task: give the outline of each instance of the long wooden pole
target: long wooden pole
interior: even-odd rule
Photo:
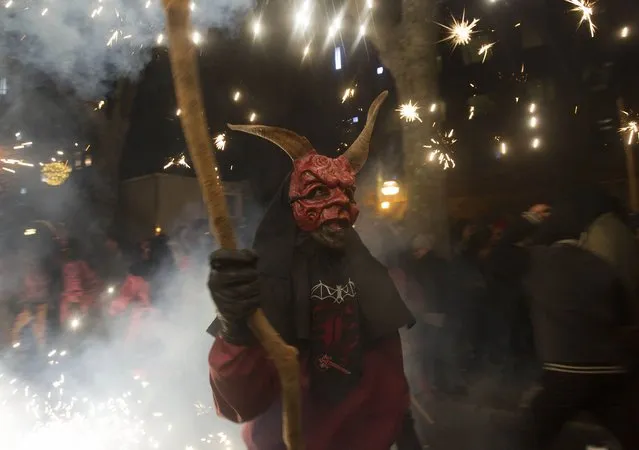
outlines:
[[[629,195],[629,206],[633,212],[639,212],[639,200],[637,186],[636,166],[633,149],[631,143],[622,135],[622,140],[626,161]],[[617,105],[620,123],[622,127],[625,126],[627,121],[625,117],[623,100],[620,97],[617,101]]]
[[[169,41],[169,53],[178,104],[182,112],[180,116],[189,151],[208,211],[211,230],[223,248],[235,249],[237,245],[228,213],[223,189],[216,171],[217,165],[211,140],[209,136],[203,103],[195,47],[191,39],[192,33],[189,0],[163,0],[166,16]],[[267,320],[262,310],[258,310],[249,320],[249,325],[269,356],[273,361],[280,377],[283,401],[283,440],[289,450],[303,450],[301,419],[301,404],[298,355],[295,348],[286,344]]]

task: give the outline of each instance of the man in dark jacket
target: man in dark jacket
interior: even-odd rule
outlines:
[[[532,402],[530,428],[526,434],[526,445],[535,450],[547,449],[558,435],[565,423],[582,410],[590,411],[619,441],[625,450],[639,449],[639,424],[635,423],[634,405],[628,395],[631,388],[631,379],[628,370],[628,355],[621,336],[627,318],[628,300],[621,279],[612,266],[598,256],[579,246],[579,237],[594,218],[590,211],[592,204],[582,192],[554,206],[551,216],[549,207],[542,205],[533,207],[505,233],[493,252],[492,263],[496,276],[521,277],[530,298],[530,309],[537,353],[543,364],[542,389]],[[517,244],[528,238],[537,245],[526,248]]]
[[[400,435],[409,405],[409,394],[403,368],[399,328],[411,324],[413,320],[398,294],[386,268],[373,258],[352,228],[359,212],[353,196],[355,176],[366,160],[374,121],[386,94],[382,94],[371,106],[366,127],[347,152],[335,160],[318,154],[306,139],[286,130],[263,126],[232,127],[267,139],[284,149],[294,161],[294,169],[268,210],[257,232],[254,245],[256,252],[219,250],[213,254],[209,285],[219,315],[209,331],[217,337],[209,355],[210,379],[218,414],[236,422],[245,422],[244,439],[249,450],[282,450],[280,386],[274,366],[248,329],[247,319],[259,306],[286,342],[297,347],[300,354],[303,407],[304,440],[307,450],[388,450]]]

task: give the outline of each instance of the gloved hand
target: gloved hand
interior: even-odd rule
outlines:
[[[248,326],[247,320],[260,305],[260,288],[257,267],[258,256],[251,250],[233,250],[221,249],[212,253],[210,260],[210,273],[208,285],[214,302],[218,311],[219,330],[222,338],[229,343],[237,345],[248,345],[255,342],[253,335]]]

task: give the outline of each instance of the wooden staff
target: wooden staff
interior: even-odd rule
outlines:
[[[223,248],[235,249],[237,245],[228,213],[223,189],[216,172],[217,165],[211,140],[209,136],[203,103],[196,54],[196,49],[191,40],[192,32],[189,4],[189,0],[163,0],[167,21],[167,29],[169,40],[169,53],[178,104],[182,112],[180,116],[189,151],[207,208],[211,230]],[[280,378],[283,401],[283,440],[289,450],[303,450],[301,419],[301,401],[297,350],[285,343],[268,321],[262,310],[258,309],[248,321],[252,331],[274,363]]]

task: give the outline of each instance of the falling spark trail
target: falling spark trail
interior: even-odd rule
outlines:
[[[492,43],[484,44],[479,48],[478,53],[479,56],[483,56],[482,61],[482,63],[484,63],[489,53],[489,52],[495,44],[494,42]]]
[[[627,145],[632,145],[635,140],[639,141],[639,116],[631,111],[622,111],[622,113],[625,117],[624,123],[623,123],[621,128],[619,129],[620,133],[627,133]]]

